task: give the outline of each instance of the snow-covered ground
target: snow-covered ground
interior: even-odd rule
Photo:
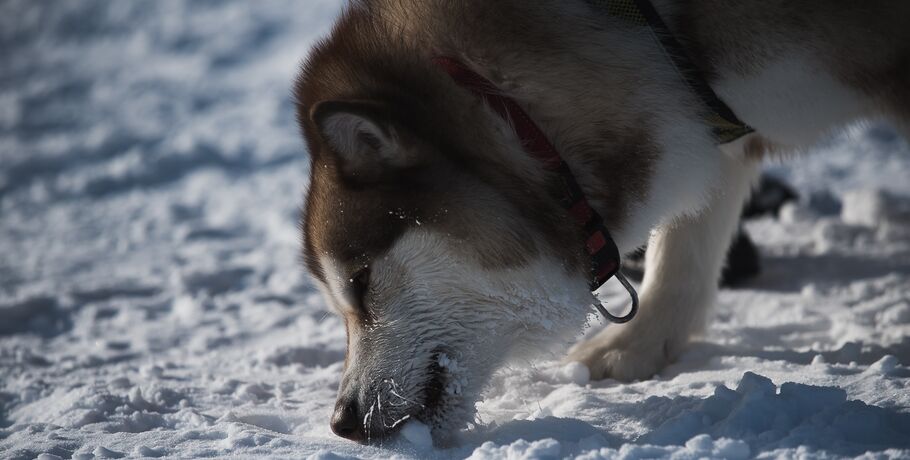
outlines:
[[[797,187],[803,200],[782,210],[780,219],[765,218],[747,225],[764,254],[764,274],[743,288],[722,292],[711,332],[676,363],[652,380],[630,384],[586,381],[584,369],[548,361],[510,367],[495,377],[479,410],[480,424],[449,449],[427,448],[417,426],[409,427],[409,437],[378,447],[363,447],[332,436],[327,424],[342,368],[345,340],[341,321],[330,313],[298,262],[297,215],[306,181],[307,157],[297,133],[289,90],[297,63],[339,10],[338,0],[180,1],[6,0],[0,7],[0,458],[209,457],[346,457],[517,458],[766,457],[825,456],[910,457],[910,146],[882,124],[855,129],[816,148],[814,154],[768,168]]]

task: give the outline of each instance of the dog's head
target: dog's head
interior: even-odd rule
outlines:
[[[410,417],[428,423],[437,435],[458,428],[471,420],[476,399],[493,370],[507,356],[539,349],[532,346],[580,329],[590,297],[586,282],[587,269],[578,231],[551,200],[539,195],[513,171],[504,171],[502,164],[491,161],[493,145],[469,138],[453,123],[439,129],[439,114],[430,114],[425,104],[375,99],[347,99],[301,104],[300,117],[312,157],[311,177],[302,224],[305,261],[330,305],[345,319],[348,341],[347,358],[331,427],[339,435],[362,442],[381,439]]]

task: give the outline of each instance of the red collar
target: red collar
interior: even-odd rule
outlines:
[[[592,277],[589,288],[594,291],[615,275],[629,292],[633,301],[632,308],[626,316],[616,317],[609,313],[599,304],[595,305],[601,313],[611,321],[620,323],[630,321],[637,311],[637,295],[632,287],[619,271],[620,265],[620,256],[616,245],[599,214],[590,205],[567,164],[543,132],[515,100],[507,96],[492,83],[457,60],[449,57],[437,57],[432,60],[458,84],[482,99],[491,108],[511,125],[520,139],[525,151],[543,164],[545,168],[558,173],[562,180],[564,196],[559,200],[571,216],[585,231],[587,235],[585,245],[592,262]]]

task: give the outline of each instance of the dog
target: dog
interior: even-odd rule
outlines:
[[[364,443],[384,439],[410,418],[429,424],[437,441],[471,422],[476,400],[493,372],[507,359],[567,348],[585,325],[595,299],[590,290],[591,256],[585,249],[586,233],[560,202],[561,177],[528,154],[514,120],[504,116],[438,65],[440,55],[458,62],[520,108],[558,152],[622,255],[648,244],[638,317],[627,324],[613,325],[569,350],[568,359],[586,364],[593,379],[611,378],[626,381],[651,377],[679,356],[689,340],[705,327],[727,248],[762,159],[771,153],[797,151],[856,119],[889,118],[905,135],[910,133],[910,5],[904,2],[829,0],[656,0],[650,3],[710,90],[752,131],[722,146],[705,117],[705,104],[660,43],[660,31],[601,8],[602,0],[365,0],[348,3],[330,34],[311,50],[295,85],[298,120],[312,159],[301,227],[305,263],[330,305],[345,319],[348,352],[331,425],[337,435]]]

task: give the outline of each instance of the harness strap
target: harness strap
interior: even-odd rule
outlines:
[[[742,137],[754,131],[751,127],[742,122],[727,105],[716,94],[707,82],[702,73],[693,63],[685,49],[674,36],[648,0],[587,0],[589,4],[611,16],[618,17],[636,25],[648,26],[652,36],[660,46],[665,56],[673,63],[680,78],[705,104],[707,111],[704,117],[719,144],[726,144]]]

